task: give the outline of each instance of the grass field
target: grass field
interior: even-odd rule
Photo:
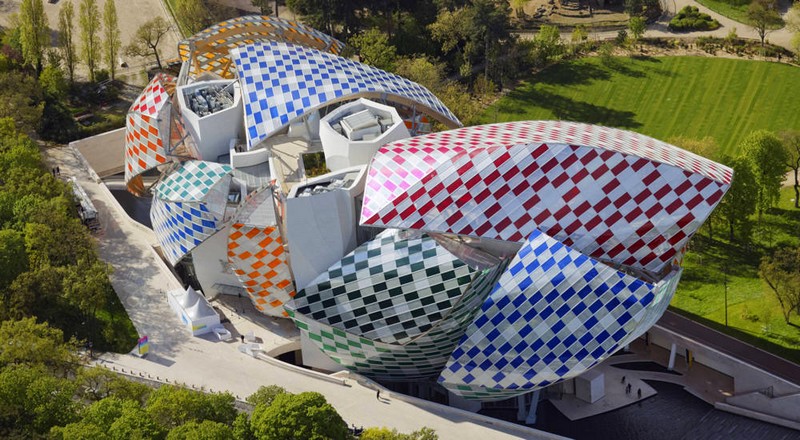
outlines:
[[[667,57],[639,59],[618,58],[609,66],[602,64],[599,58],[587,58],[554,66],[536,75],[488,109],[482,118],[483,122],[535,119],[564,119],[630,129],[662,139],[681,136],[699,139],[708,136],[715,138],[723,154],[736,154],[739,139],[755,129],[800,129],[800,91],[788,84],[800,84],[800,68],[766,62],[692,57]],[[755,226],[751,245],[728,243],[724,225],[716,225],[713,240],[709,239],[707,225],[693,239],[684,262],[685,272],[670,306],[678,312],[800,364],[800,317],[793,315],[789,325],[785,322],[776,298],[762,283],[758,275],[758,266],[762,257],[779,243],[800,245],[800,210],[793,208],[794,190],[785,187],[779,205],[764,215],[760,224]],[[728,327],[725,326],[725,280],[728,287]]]
[[[760,129],[779,130],[800,128],[800,88],[790,84],[800,84],[800,68],[771,62],[695,57],[674,57],[614,58],[614,62],[605,66],[597,56],[555,65],[534,76],[485,111],[481,121],[485,123],[519,120],[556,119],[578,121],[634,130],[664,140],[674,136],[697,138],[712,137],[717,141],[721,153],[733,153],[740,139],[753,130]]]
[[[725,1],[715,0],[697,0],[697,2],[711,10],[722,15],[745,25],[747,21],[747,11],[750,3],[744,3],[746,4],[736,6]]]

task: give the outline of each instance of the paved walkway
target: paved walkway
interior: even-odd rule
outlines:
[[[49,166],[60,166],[63,177],[75,176],[97,206],[103,229],[99,242],[100,257],[113,265],[112,283],[141,336],[148,335],[151,341],[151,353],[144,359],[128,354],[107,354],[100,357],[99,364],[171,383],[179,382],[198,389],[230,392],[242,398],[252,394],[261,385],[277,384],[292,392],[316,391],[324,394],[348,424],[353,423],[360,426],[389,426],[405,433],[426,426],[435,429],[441,439],[476,440],[526,438],[559,438],[554,435],[499,421],[493,426],[475,423],[464,412],[424,402],[416,404],[404,401],[387,391],[380,393],[387,399],[377,402],[375,390],[350,380],[345,385],[312,377],[241,354],[238,350],[239,343],[214,341],[211,337],[191,337],[171,311],[164,296],[166,291],[182,287],[166,266],[156,258],[150,246],[156,240],[151,231],[130,220],[105,187],[91,180],[71,148],[51,148],[42,151]],[[253,329],[257,336],[274,341],[273,332],[281,336],[281,331],[270,332],[247,318],[233,320],[234,331],[244,333]],[[286,333],[286,342],[290,343],[294,335]]]
[[[696,341],[770,373],[793,383],[800,385],[800,365],[794,363],[746,343],[670,311],[667,311],[657,324],[665,328],[690,338]]]

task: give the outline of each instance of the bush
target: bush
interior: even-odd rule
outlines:
[[[720,23],[716,20],[712,18],[707,14],[700,12],[696,6],[684,6],[670,21],[669,28],[674,31],[684,32],[689,31],[707,31],[714,30],[720,27]]]

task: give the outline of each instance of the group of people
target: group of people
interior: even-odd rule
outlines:
[[[632,391],[632,384],[628,382],[625,389],[626,395],[630,395]],[[637,390],[637,396],[640,400],[642,396],[642,391],[640,387]],[[626,376],[622,376],[621,383],[625,384],[626,380]]]
[[[51,168],[52,175],[55,177],[58,176],[60,176],[60,167],[58,166]]]

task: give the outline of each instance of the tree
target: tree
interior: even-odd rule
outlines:
[[[138,28],[131,43],[125,49],[127,55],[131,56],[144,57],[154,55],[157,63],[158,69],[162,69],[158,47],[161,40],[170,30],[170,24],[160,16],[148,21]]]
[[[391,429],[384,427],[379,428],[375,427],[371,427],[364,430],[359,439],[362,440],[438,440],[438,436],[434,430],[430,428],[424,427],[409,434],[404,434],[400,433],[395,429]]]
[[[76,423],[71,423],[64,426],[56,426],[51,429],[49,437],[54,440],[109,440],[110,438],[106,431],[95,425],[90,424],[88,423],[78,422]]]
[[[5,291],[12,282],[16,279],[18,275],[26,271],[28,267],[28,263],[23,236],[18,231],[6,229],[0,230],[0,291]]]
[[[560,36],[560,32],[557,26],[549,25],[542,25],[534,38],[533,53],[531,54],[535,64],[541,66],[547,65],[550,62],[557,60],[564,52],[564,46]]]
[[[69,76],[70,83],[74,83],[74,73],[78,58],[73,38],[74,20],[74,8],[71,0],[67,0],[61,7],[59,13],[58,32],[59,36],[58,40],[63,60]]]
[[[256,437],[263,440],[273,440],[304,439],[312,440],[333,439],[346,439],[348,435],[347,426],[335,409],[325,400],[324,396],[316,392],[306,392],[295,395],[286,393],[278,395],[270,406],[258,405],[252,415],[251,424]]]
[[[72,371],[77,364],[77,343],[73,340],[64,342],[63,333],[60,329],[51,327],[46,323],[37,323],[35,318],[31,317],[18,320],[5,320],[0,326],[0,351],[0,366],[16,364],[25,365],[41,365],[57,371]]]
[[[800,247],[796,248],[779,248],[770,256],[764,257],[759,268],[759,273],[761,277],[773,292],[780,303],[785,322],[789,323],[791,313],[800,314]]]
[[[274,400],[278,395],[287,393],[287,391],[282,387],[275,385],[270,385],[268,386],[260,386],[257,391],[246,398],[247,402],[254,406],[261,405],[267,406],[271,405]]]
[[[758,191],[758,186],[750,160],[741,156],[735,159],[726,158],[722,161],[733,169],[733,180],[728,191],[721,201],[715,212],[727,223],[729,231],[729,238],[732,243],[735,237],[735,232],[738,230],[743,239],[748,239],[750,231],[750,217],[756,210]]]
[[[749,6],[746,14],[748,23],[760,37],[762,49],[764,48],[766,35],[772,31],[783,27],[784,22],[779,12],[775,0],[753,0]]]
[[[271,0],[251,0],[251,4],[255,7],[258,7],[262,15],[269,15],[273,13],[273,9],[271,5]],[[277,12],[277,4],[275,10]]]
[[[63,100],[66,96],[68,89],[68,85],[62,71],[59,67],[52,65],[47,65],[41,72],[39,76],[39,83],[43,92],[51,98],[58,100]]]
[[[661,13],[661,4],[659,0],[624,0],[623,3],[625,12],[631,16],[639,16],[643,17],[647,20],[652,20],[657,18]]]
[[[79,11],[79,20],[82,44],[82,57],[89,71],[91,83],[95,81],[95,75],[100,55],[100,47],[98,39],[98,33],[100,29],[100,15],[96,0],[81,0]]]
[[[31,366],[16,365],[0,369],[0,425],[13,428],[19,431],[28,432],[23,438],[39,438],[53,427],[70,423],[77,419],[78,403],[73,400],[74,384],[68,379],[55,377],[50,374],[41,366]]]
[[[388,36],[375,27],[352,36],[348,43],[357,50],[363,63],[388,71],[393,71],[397,56],[395,47],[389,43]]]
[[[25,64],[31,66],[39,73],[42,68],[45,49],[49,44],[49,33],[47,17],[44,12],[43,4],[43,0],[22,0],[20,4],[19,18],[20,34],[20,38],[23,60]]]
[[[163,386],[151,393],[147,403],[146,410],[152,419],[166,429],[171,429],[191,421],[209,420],[229,425],[233,422],[236,416],[236,410],[234,406],[234,397],[228,393],[217,393],[207,394],[172,386]]]
[[[646,30],[646,23],[643,17],[637,16],[632,16],[629,20],[628,24],[628,28],[633,38],[633,41],[635,45],[644,34]]]
[[[94,367],[86,367],[79,370],[76,379],[79,396],[88,401],[98,401],[113,397],[119,400],[126,400],[144,404],[151,392],[151,388],[144,384],[126,379],[111,371],[102,367],[96,366]]]
[[[114,0],[106,0],[104,5],[103,22],[104,50],[106,61],[112,81],[114,80],[118,57],[121,45],[120,33],[117,14]]]
[[[577,45],[587,40],[589,35],[586,26],[581,23],[573,28],[571,36],[571,41],[573,45]]]
[[[230,427],[224,424],[207,420],[201,422],[191,421],[178,427],[172,429],[166,437],[167,440],[234,440],[233,433]]]
[[[794,182],[793,186],[795,194],[794,204],[796,208],[800,208],[800,131],[786,131],[779,134],[784,148],[787,160],[786,165],[793,171],[794,177]]]
[[[176,12],[176,16],[183,25],[185,29],[189,31],[189,33],[194,34],[206,28],[210,23],[210,15],[208,10],[201,0],[177,0],[175,8]]]
[[[255,440],[255,436],[252,429],[248,415],[245,413],[239,413],[233,423],[232,426],[233,435],[236,440]]]
[[[763,130],[750,133],[740,144],[740,150],[753,163],[753,169],[758,187],[757,205],[759,216],[767,209],[774,205],[780,197],[780,190],[786,170],[787,159],[785,150],[781,142],[773,133]]]

